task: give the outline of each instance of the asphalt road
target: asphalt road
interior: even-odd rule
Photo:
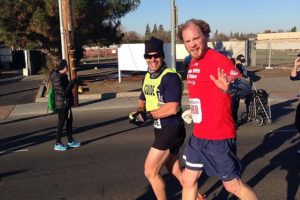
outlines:
[[[16,78],[11,80],[5,81],[0,81],[0,106],[9,105],[23,104],[27,103],[31,103],[35,102],[36,96],[37,94],[42,81],[42,76],[36,75],[37,76],[32,76],[21,78]]]
[[[152,126],[137,128],[128,123],[127,116],[131,110],[125,109],[118,110],[92,111],[74,112],[74,134],[76,139],[82,142],[82,147],[64,152],[54,152],[53,147],[56,128],[56,115],[30,116],[19,118],[9,118],[0,122],[1,131],[0,138],[0,200],[7,200],[33,200],[37,199],[50,200],[145,200],[155,199],[151,189],[143,173],[143,163],[153,139]],[[238,153],[245,169],[243,176],[243,180],[253,187],[260,199],[269,200],[289,200],[300,199],[299,181],[300,159],[295,150],[300,147],[300,138],[292,124],[294,116],[294,111],[297,101],[286,101],[272,106],[274,124],[259,127],[255,126],[250,122],[239,127],[238,132]],[[209,199],[219,200],[234,199],[227,195],[215,178],[208,178],[204,176],[199,181],[200,191],[207,194]],[[169,199],[181,200],[181,187],[173,177],[163,171],[165,181]],[[191,126],[187,126],[187,132],[191,133]],[[240,111],[244,109],[242,104]]]

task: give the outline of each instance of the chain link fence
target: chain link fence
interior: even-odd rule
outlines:
[[[252,43],[256,43],[257,44],[251,46],[251,48],[256,48],[254,60],[255,59],[256,64],[252,66],[271,68],[280,68],[284,69],[286,68],[290,68],[294,65],[294,61],[296,57],[300,52],[300,41],[294,40],[296,41],[286,40],[279,40],[275,41],[269,40],[266,40],[262,41],[252,41]]]

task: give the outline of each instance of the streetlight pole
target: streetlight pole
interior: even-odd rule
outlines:
[[[176,70],[176,9],[175,0],[171,0],[171,67]]]

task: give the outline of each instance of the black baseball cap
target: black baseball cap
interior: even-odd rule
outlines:
[[[238,60],[242,62],[242,63],[246,61],[244,55],[240,54],[236,57],[236,60]]]

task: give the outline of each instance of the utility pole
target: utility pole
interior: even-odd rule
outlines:
[[[76,79],[77,75],[75,65],[75,56],[74,39],[73,24],[71,7],[70,0],[62,0],[62,16],[64,35],[64,49],[66,53],[66,57],[68,62],[69,70],[69,74],[70,80]],[[79,106],[78,99],[78,89],[77,85],[75,85],[72,92],[73,92],[74,100],[74,107],[78,107]]]
[[[171,67],[176,70],[176,9],[175,0],[171,0]]]

